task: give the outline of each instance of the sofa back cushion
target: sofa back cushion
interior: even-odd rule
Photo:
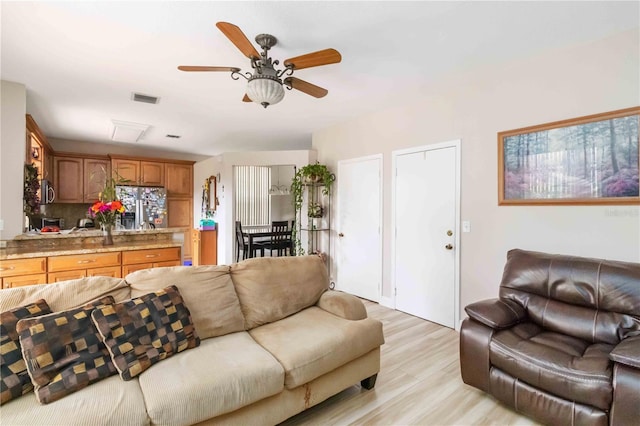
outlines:
[[[627,337],[640,334],[640,264],[542,253],[516,249],[508,252],[500,290],[500,297],[513,300],[520,304],[526,309],[530,319],[545,328],[593,342],[615,344]]]
[[[229,272],[229,266],[178,266],[174,267],[146,269],[134,272],[126,276],[125,280],[131,285],[131,297],[138,297],[172,285],[177,287],[186,305],[189,309],[198,336],[202,339],[213,337],[244,330],[244,319],[236,293]]]
[[[122,278],[116,278],[95,276],[49,284],[17,287],[0,291],[0,313],[44,298],[52,311],[57,312],[71,309],[83,306],[92,301],[107,296],[112,296],[116,302],[131,298],[130,288]]]
[[[259,258],[250,259],[231,266],[231,276],[238,295],[245,320],[245,328],[251,329],[264,324],[274,322],[315,304],[323,293],[328,289],[329,281],[326,266],[319,256],[299,256],[293,257]]]

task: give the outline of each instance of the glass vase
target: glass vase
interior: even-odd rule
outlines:
[[[113,239],[112,233],[112,229],[113,225],[111,224],[103,224],[102,227],[103,234],[103,238],[102,242],[103,246],[109,246],[114,244]]]

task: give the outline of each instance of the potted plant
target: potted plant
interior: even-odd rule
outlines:
[[[335,180],[335,175],[329,171],[326,165],[317,163],[304,166],[297,170],[292,180],[291,187],[291,192],[295,211],[297,216],[302,207],[303,201],[303,190],[304,186],[315,186],[322,187],[322,191],[323,195],[330,195],[331,188]],[[305,254],[301,246],[299,231],[300,222],[298,219],[292,231],[292,237],[294,244],[296,254]],[[323,209],[321,205],[314,203],[310,203],[308,213],[308,217],[322,217]]]

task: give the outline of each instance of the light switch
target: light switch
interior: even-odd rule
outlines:
[[[471,231],[471,228],[470,221],[463,221],[462,224],[462,232],[467,233]]]

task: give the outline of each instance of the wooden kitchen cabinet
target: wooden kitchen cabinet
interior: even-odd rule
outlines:
[[[72,279],[82,278],[88,276],[102,275],[120,278],[121,266],[122,252],[110,252],[106,253],[97,253],[73,255],[54,256],[48,258],[48,282],[55,282]]]
[[[166,174],[165,185],[168,197],[187,197],[191,198],[193,195],[193,164],[171,163],[166,163]]]
[[[83,191],[84,185],[83,159],[78,157],[54,156],[54,188],[56,193],[54,203],[84,203]]]
[[[26,114],[26,163],[35,165],[38,169],[38,175],[39,179],[47,179],[51,181],[51,176],[53,168],[53,151],[46,138],[33,118],[30,114]]]
[[[0,261],[0,283],[2,288],[10,288],[18,286],[47,283],[46,276],[47,260],[44,256],[37,258],[22,259],[8,260],[4,260]]]
[[[165,164],[161,162],[133,159],[116,157],[111,156],[111,164],[115,179],[122,179],[126,181],[122,184],[129,185],[154,186],[164,186],[165,180]]]
[[[168,227],[188,228],[189,230],[185,232],[184,238],[183,255],[186,261],[192,258],[192,239],[191,235],[193,210],[193,198],[167,198],[167,207]]]
[[[122,263],[122,275],[123,277],[130,273],[138,270],[158,267],[181,266],[180,247],[172,247],[170,248],[136,250],[132,250],[123,252]]]
[[[110,169],[111,167],[109,159],[85,158],[83,161],[83,194],[84,202],[91,203],[98,200],[101,192],[104,189],[107,178],[111,175]]]
[[[107,157],[90,157],[75,155],[58,155],[54,157],[54,188],[56,192],[54,203],[91,203],[96,201],[105,185],[106,180],[110,173],[110,163]]]
[[[217,265],[217,230],[204,230],[192,229],[192,235],[193,247],[192,260],[194,266],[207,265]]]

